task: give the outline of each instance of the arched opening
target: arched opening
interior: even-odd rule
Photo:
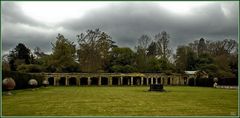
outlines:
[[[90,78],[91,80],[91,84],[89,85],[98,85],[98,79],[99,78],[94,77]]]
[[[140,85],[140,82],[141,78],[139,77],[134,77],[133,80],[133,85]]]
[[[69,77],[69,84],[70,86],[74,86],[77,85],[77,82],[75,77],[71,77],[70,79]]]
[[[168,77],[168,79],[167,84],[170,85],[170,77]]]
[[[101,77],[101,85],[108,85],[108,78],[105,77]]]
[[[49,79],[48,77],[49,85],[54,85],[54,77],[50,77]]]
[[[147,85],[147,78],[144,78],[143,81],[143,85]]]
[[[161,77],[157,78],[158,80],[158,84],[162,84],[161,79]]]
[[[118,79],[120,78],[116,77],[112,77],[112,85],[118,85]]]
[[[153,80],[153,84],[156,84],[156,78],[154,76]]]
[[[88,85],[88,78],[84,77],[80,78],[80,85]]]
[[[61,77],[59,81],[59,85],[62,86],[66,85],[65,84],[66,78],[65,77]]]
[[[123,81],[122,85],[128,85],[129,83],[130,77],[123,77]]]
[[[149,86],[151,84],[151,80],[153,79],[149,78],[148,79]]]

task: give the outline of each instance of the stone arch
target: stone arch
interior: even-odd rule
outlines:
[[[130,77],[123,77],[123,81],[122,85],[130,85]]]
[[[144,78],[143,81],[143,85],[147,85],[147,83],[148,79],[146,78]]]
[[[92,77],[91,79],[90,77],[91,83],[90,85],[98,85],[98,78],[96,77]]]
[[[70,86],[74,86],[77,85],[77,81],[75,77],[70,77],[68,80]]]
[[[101,85],[108,85],[108,78],[106,77],[101,77]]]
[[[141,77],[133,77],[133,85],[140,85]]]
[[[86,77],[81,77],[80,80],[80,85],[88,85],[88,78]]]
[[[158,84],[162,84],[161,81],[161,77],[158,77],[157,80],[158,80]]]
[[[61,77],[60,76],[59,85],[62,86],[67,85],[65,84],[66,82],[66,77]]]
[[[170,79],[172,78],[168,77],[167,81],[167,85],[170,85],[171,83]]]
[[[54,85],[54,77],[50,77],[48,78],[49,84],[50,85]]]
[[[118,81],[119,77],[112,77],[112,85],[118,85]]]

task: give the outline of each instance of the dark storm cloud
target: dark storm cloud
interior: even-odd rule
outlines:
[[[209,40],[222,40],[226,38],[229,38],[237,40],[238,4],[224,4],[228,14],[224,11],[223,6],[219,3],[213,3],[200,7],[193,8],[190,15],[181,15],[172,13],[156,4],[152,3],[130,3],[120,4],[116,3],[107,5],[106,7],[99,9],[91,10],[85,13],[85,15],[79,19],[69,20],[59,23],[54,27],[43,26],[44,24],[37,22],[24,15],[18,7],[11,7],[12,3],[7,7],[3,5],[4,13],[3,11],[3,16],[5,28],[3,28],[3,50],[8,50],[17,44],[15,42],[24,41],[33,47],[38,46],[47,51],[52,50],[49,42],[53,42],[58,32],[63,34],[72,41],[76,41],[76,35],[79,33],[84,32],[88,29],[92,29],[99,28],[103,31],[109,33],[113,40],[120,46],[128,46],[132,48],[136,45],[138,39],[142,34],[146,34],[152,36],[164,30],[170,34],[170,47],[174,49],[179,45],[183,45],[198,39],[202,37]],[[27,24],[27,26],[19,25],[19,22],[23,24]],[[64,30],[55,30],[60,27]],[[49,28],[53,30],[48,31]]]
[[[45,31],[43,30],[48,30],[52,28],[54,28],[48,26],[43,23],[36,21],[33,19],[25,15],[19,6],[12,2],[4,2],[2,5],[2,46],[3,54],[8,53],[10,49],[11,50],[19,43],[23,43],[28,47],[32,49],[36,47],[41,47],[42,50],[47,52],[50,51],[51,47],[49,46],[51,46],[50,42],[55,38],[56,34],[51,32]]]
[[[96,11],[92,11],[86,14],[83,18],[75,20],[67,21],[63,24],[64,28],[80,31],[83,29],[95,28],[99,27],[103,30],[110,33],[113,38],[119,45],[128,46],[132,47],[136,45],[137,39],[143,34],[153,35],[164,30],[168,32],[171,36],[170,43],[173,48],[180,44],[185,44],[201,38],[202,37],[211,40],[221,40],[226,38],[230,38],[237,39],[237,5],[231,5],[230,9],[231,13],[229,17],[225,16],[224,12],[221,5],[217,3],[211,4],[198,8],[192,9],[192,14],[188,16],[171,13],[163,8],[156,4],[148,4],[129,4],[121,5],[115,4],[102,9]]]

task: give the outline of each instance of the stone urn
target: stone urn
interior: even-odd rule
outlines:
[[[2,83],[3,83],[3,87],[7,90],[7,94],[5,95],[12,95],[11,91],[10,90],[14,89],[16,85],[15,81],[13,81],[15,80],[10,77],[8,77],[4,79]]]
[[[45,86],[43,87],[47,87],[49,84],[48,80],[45,80],[41,83]]]
[[[33,79],[30,79],[28,83],[32,88],[33,91],[35,87],[37,87],[38,84],[37,80]]]

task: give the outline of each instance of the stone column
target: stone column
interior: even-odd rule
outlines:
[[[112,83],[112,77],[108,77],[108,85],[110,85],[111,87]]]
[[[120,85],[123,85],[123,77],[121,75],[120,80]]]
[[[76,76],[76,82],[77,86],[80,86],[80,78],[77,78]]]
[[[65,79],[65,86],[68,86],[69,84],[67,76]]]
[[[130,79],[128,77],[128,85],[130,85]]]
[[[149,85],[149,78],[147,76],[146,81],[146,85]]]
[[[159,84],[159,80],[158,82],[159,78],[156,78],[156,84]]]
[[[132,86],[133,84],[133,77],[131,77],[131,82],[130,80]]]
[[[101,86],[101,75],[98,80],[98,85]]]
[[[88,85],[91,85],[91,79],[92,78],[88,77]]]
[[[52,85],[56,86],[57,84],[56,83],[56,79],[58,78],[54,77],[54,84]]]
[[[121,85],[121,79],[120,78],[116,78],[118,79],[118,85]]]
[[[153,77],[151,77],[151,84],[153,84]]]
[[[141,77],[141,85],[143,85],[143,79],[145,78]]]

